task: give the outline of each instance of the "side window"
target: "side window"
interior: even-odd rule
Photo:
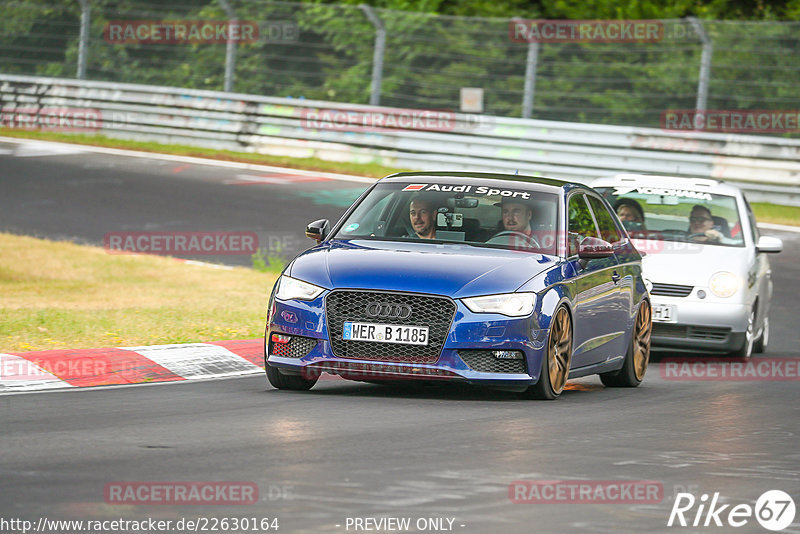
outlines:
[[[759,237],[759,233],[757,227],[757,223],[748,201],[747,202],[746,197],[744,200],[752,238],[755,245],[758,241]]]
[[[576,194],[569,198],[568,209],[568,256],[572,256],[578,254],[578,244],[586,237],[598,237],[593,218],[583,194]]]
[[[588,199],[595,216],[600,232],[602,238],[610,243],[617,243],[620,239],[620,235],[612,216],[606,207],[600,199],[593,196],[587,196]]]

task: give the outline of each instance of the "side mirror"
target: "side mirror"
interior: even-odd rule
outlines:
[[[314,240],[318,243],[322,241],[328,236],[330,229],[329,221],[326,219],[321,219],[308,224],[305,231],[306,238],[307,237]]]
[[[586,260],[604,258],[612,256],[614,252],[611,244],[604,240],[592,237],[586,237],[580,242],[578,255],[581,260]]]
[[[782,251],[782,240],[778,238],[770,236],[760,236],[756,246],[757,253],[778,253]]]

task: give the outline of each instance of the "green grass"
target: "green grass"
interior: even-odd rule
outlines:
[[[399,169],[374,163],[356,163],[329,161],[316,158],[299,158],[204,148],[184,145],[166,144],[151,142],[124,140],[101,135],[34,131],[0,128],[0,136],[36,139],[123,149],[206,158],[211,159],[287,167],[315,171],[348,174],[378,178],[407,169]]]
[[[759,222],[764,222],[778,224],[800,226],[800,207],[796,206],[787,206],[764,203],[751,203],[754,214]]]
[[[172,258],[143,255],[109,254],[101,248],[0,233],[0,352],[128,346],[256,338],[263,336],[266,305],[277,275],[274,269],[263,272],[241,267],[226,269],[183,263]]]
[[[328,161],[316,158],[297,158],[201,148],[182,145],[168,145],[152,142],[122,140],[100,135],[77,134],[8,129],[0,128],[0,135],[12,137],[37,139],[143,151],[199,157],[231,161],[281,166],[315,171],[351,174],[377,178],[408,169],[400,169],[372,163],[364,164]],[[800,207],[786,206],[763,203],[753,203],[752,207],[759,222],[800,226]]]

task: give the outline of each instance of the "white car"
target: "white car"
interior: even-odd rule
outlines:
[[[748,358],[754,352],[765,352],[769,338],[769,309],[773,289],[768,254],[782,251],[782,241],[776,237],[760,236],[750,207],[740,188],[714,180],[627,174],[596,179],[592,184],[614,208],[638,250],[644,253],[643,272],[652,301],[653,315],[652,343],[654,348],[665,348],[732,353],[735,357]]]

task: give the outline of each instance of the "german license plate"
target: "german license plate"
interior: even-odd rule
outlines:
[[[422,326],[404,326],[384,324],[352,322],[345,322],[343,330],[343,340],[366,341],[418,345],[427,345],[429,336],[429,328]]]
[[[676,322],[675,305],[664,305],[654,304],[652,308],[652,320],[655,322]]]

